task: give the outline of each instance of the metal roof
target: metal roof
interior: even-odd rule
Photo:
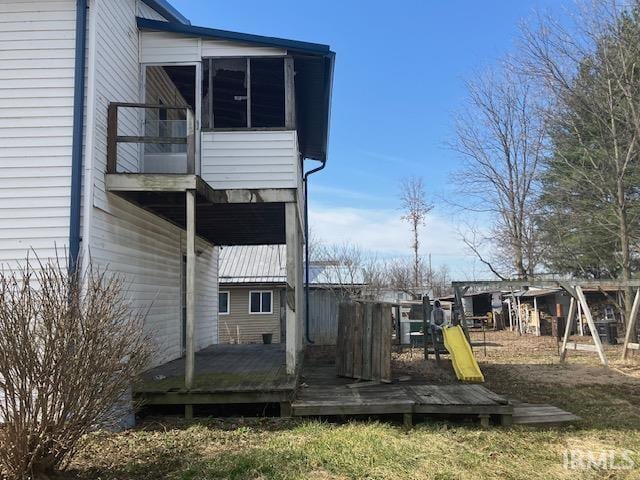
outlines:
[[[335,54],[328,45],[216,29],[180,23],[153,20],[137,17],[137,25],[140,30],[167,32],[203,38],[211,38],[285,49],[294,58],[295,70],[296,103],[297,109],[296,113],[300,152],[304,158],[326,161],[328,143]]]
[[[224,285],[255,284],[286,284],[286,245],[242,245],[221,247],[219,258],[219,282]],[[345,265],[337,265],[331,262],[311,262],[309,272],[309,285],[317,286],[364,285],[364,281],[360,272],[351,272]]]
[[[286,245],[254,245],[252,246],[230,246],[221,248],[219,259],[219,283],[224,284],[251,284],[274,283],[286,283]]]

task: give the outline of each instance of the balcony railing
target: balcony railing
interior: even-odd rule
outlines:
[[[118,168],[118,144],[145,144],[143,151],[135,154],[138,161],[137,169],[130,167],[123,170],[127,173],[180,173],[195,174],[196,140],[194,114],[190,108],[183,106],[115,102],[108,105],[107,144],[107,173],[122,173]],[[167,112],[172,111],[182,112],[182,118],[170,120],[166,119],[145,119],[143,135],[119,135],[119,109],[154,110],[158,112],[163,111]],[[128,120],[135,125],[139,124],[137,115],[132,119],[130,114]]]

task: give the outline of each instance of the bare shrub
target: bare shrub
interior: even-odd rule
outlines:
[[[123,280],[119,277],[91,267],[82,274],[69,274],[62,259],[46,262],[29,262],[14,271],[0,273],[0,422],[5,422],[0,429],[0,475],[14,479],[45,478],[55,470],[64,468],[76,450],[83,435],[92,430],[118,420],[122,413],[117,407],[134,378],[147,364],[150,354],[150,345],[143,333],[144,312],[133,312],[125,300]]]

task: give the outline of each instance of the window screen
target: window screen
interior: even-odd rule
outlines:
[[[243,128],[248,126],[247,119],[247,66],[246,59],[217,59],[212,62],[211,75],[212,92],[207,92],[208,95],[212,95],[212,99],[204,99],[212,105],[213,115],[213,123],[216,128]]]
[[[251,86],[250,93],[251,127],[283,127],[285,123],[285,91],[284,58],[251,58],[250,63],[250,76]]]
[[[283,58],[236,58],[232,59],[205,59],[203,63],[202,92],[202,128],[226,128],[231,129],[254,128],[280,128],[285,126],[285,75]]]

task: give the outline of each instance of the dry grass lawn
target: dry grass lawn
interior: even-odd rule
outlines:
[[[548,337],[521,337],[509,332],[487,333],[488,346],[486,357],[481,346],[475,349],[489,388],[518,400],[551,403],[581,416],[583,420],[573,425],[481,429],[477,424],[426,421],[407,433],[395,422],[357,421],[336,423],[274,419],[203,419],[190,423],[177,419],[165,418],[147,421],[134,430],[119,434],[99,433],[89,436],[72,465],[67,477],[87,479],[440,479],[640,479],[640,358],[624,364],[618,361],[619,347],[607,348],[613,366],[606,371],[599,365],[595,354],[570,352],[567,363],[559,365],[555,340]],[[394,355],[394,367],[409,372],[412,377],[439,383],[456,381],[446,360],[438,367],[434,361],[424,362],[415,351]],[[563,456],[568,449],[592,454],[596,460],[605,453],[616,468],[563,468]],[[638,466],[627,470],[629,460]]]

